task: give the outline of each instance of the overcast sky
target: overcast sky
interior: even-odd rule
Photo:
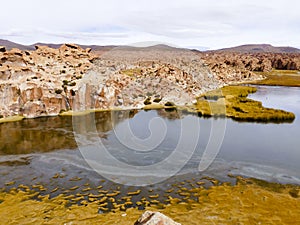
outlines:
[[[150,41],[166,42],[183,47],[191,47],[204,46],[213,49],[234,46],[249,43],[268,43],[278,46],[289,46],[300,47],[300,1],[294,0],[217,0],[112,0],[18,0],[2,0],[0,18],[0,39],[6,39],[24,44],[31,44],[37,42],[57,43],[68,42],[72,43],[105,45],[112,44],[129,44],[137,42]]]

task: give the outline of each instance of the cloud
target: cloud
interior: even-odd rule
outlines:
[[[30,0],[24,1],[10,0],[2,3],[0,31],[0,37],[23,43],[44,42],[76,42],[84,44],[126,44],[141,41],[157,41],[168,42],[183,46],[207,46],[213,48],[218,48],[247,43],[270,43],[276,45],[284,45],[299,46],[300,34],[300,15],[297,11],[300,7],[300,2],[289,0],[283,1],[239,0],[221,1],[201,0],[154,0],[150,1],[146,0],[112,0],[108,1],[100,0],[66,0],[62,1],[58,0]]]

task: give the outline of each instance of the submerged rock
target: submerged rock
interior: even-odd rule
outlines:
[[[181,225],[181,224],[174,221],[170,218],[159,212],[145,211],[141,216],[134,224],[135,225]]]

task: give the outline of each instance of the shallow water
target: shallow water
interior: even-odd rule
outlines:
[[[15,181],[14,186],[25,184],[41,183],[50,190],[59,187],[63,191],[76,185],[82,185],[87,182],[92,186],[99,185],[100,180],[104,186],[110,187],[114,184],[110,180],[125,184],[129,186],[160,182],[156,187],[160,189],[167,189],[171,180],[179,180],[199,176],[208,176],[223,181],[231,181],[227,174],[248,176],[276,182],[300,184],[300,141],[299,137],[300,131],[300,88],[272,87],[260,87],[257,92],[249,97],[262,101],[265,106],[283,109],[295,113],[296,119],[293,123],[281,124],[240,123],[227,119],[206,119],[179,111],[168,111],[162,110],[140,111],[135,110],[127,111],[103,112],[74,118],[68,117],[51,117],[0,124],[0,187],[5,187],[6,182]],[[202,160],[205,152],[214,159],[207,169],[199,172],[199,162]],[[102,153],[103,148],[117,161],[111,162]],[[217,146],[221,146],[212,151],[208,146]],[[69,181],[75,177],[83,178],[77,181]],[[100,176],[90,165],[100,170]],[[74,139],[73,128],[76,132],[76,140]],[[90,159],[88,164],[83,156]],[[101,143],[101,148],[95,149],[95,142],[98,148]],[[173,178],[163,181],[174,174]],[[55,175],[59,173],[59,180]],[[80,144],[80,150],[76,147]]]

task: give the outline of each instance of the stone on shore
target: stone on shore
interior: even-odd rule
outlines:
[[[145,211],[141,216],[135,223],[134,225],[181,225],[181,224],[174,221],[170,218],[159,212]]]

